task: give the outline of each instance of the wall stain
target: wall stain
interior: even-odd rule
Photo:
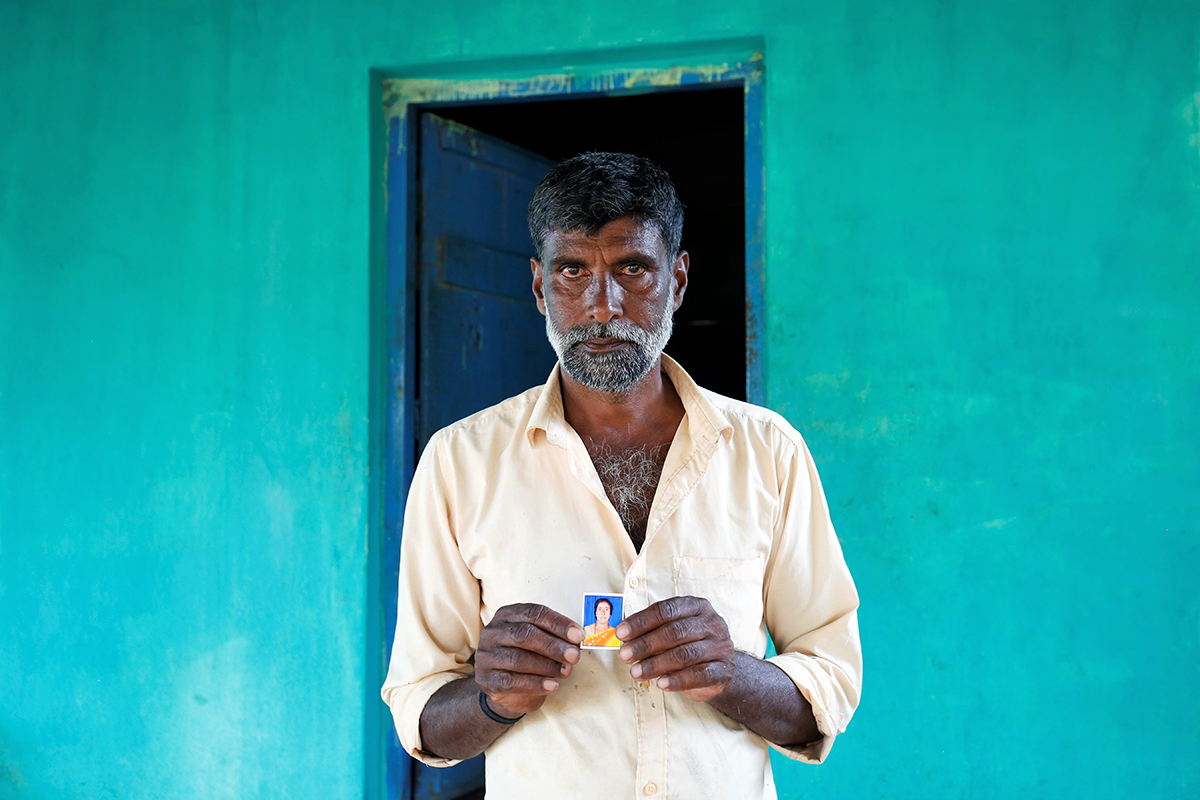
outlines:
[[[19,790],[27,789],[27,784],[16,762],[11,760],[5,747],[0,743],[0,789],[5,788]]]
[[[1183,113],[1183,118],[1188,124],[1192,131],[1189,137],[1189,145],[1196,150],[1198,155],[1200,155],[1200,91],[1192,95],[1191,101],[1184,106]]]

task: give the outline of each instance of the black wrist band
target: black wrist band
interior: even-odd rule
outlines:
[[[501,716],[495,712],[488,706],[486,694],[480,689],[479,696],[479,704],[482,711],[487,717],[495,722],[505,725],[513,725],[526,715],[522,714],[517,718],[508,718]]]

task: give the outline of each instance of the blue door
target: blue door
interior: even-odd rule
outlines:
[[[416,229],[419,243],[417,349],[416,452],[420,453],[432,434],[446,425],[545,381],[556,359],[544,334],[544,322],[534,303],[529,259],[534,253],[526,222],[527,207],[536,185],[555,162],[428,112],[421,114],[419,150],[419,216]],[[445,770],[413,765],[413,800],[449,800],[484,785],[482,756]]]
[[[419,273],[419,390],[418,453],[432,433],[456,420],[543,382],[556,359],[544,335],[544,322],[535,305],[529,261],[534,252],[527,228],[527,207],[537,183],[555,164],[548,159],[427,112],[421,116],[420,162]]]

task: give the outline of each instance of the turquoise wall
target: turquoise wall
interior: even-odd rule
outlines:
[[[10,1],[0,10],[0,798],[357,798],[364,793],[364,732],[377,708],[367,643],[369,298],[369,68],[765,35],[767,65],[768,396],[809,438],[861,596],[867,671],[863,707],[823,768],[778,763],[783,798],[1181,797],[1200,790],[1200,514],[1198,331],[1200,240],[1200,7],[1193,3],[1070,2],[618,2],[587,17],[577,5],[510,2],[163,2]]]

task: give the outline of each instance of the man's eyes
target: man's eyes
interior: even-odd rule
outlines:
[[[647,273],[647,267],[641,264],[632,263],[623,265],[620,273],[631,276],[639,276]],[[585,271],[584,267],[577,265],[566,265],[559,268],[560,274],[566,277],[572,278],[581,276]]]

